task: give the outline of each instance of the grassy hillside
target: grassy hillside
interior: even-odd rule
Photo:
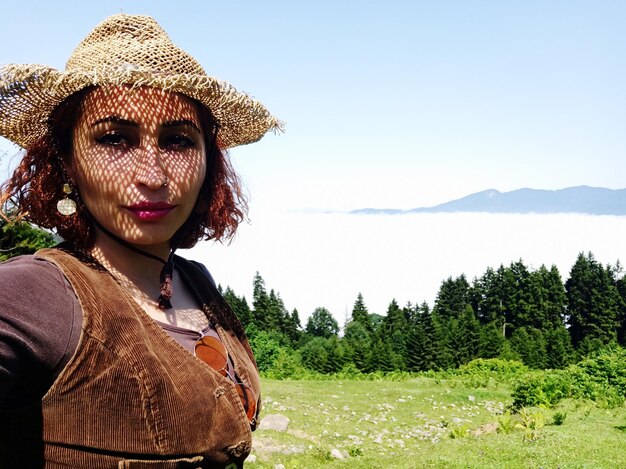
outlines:
[[[351,468],[419,468],[424,467],[457,468],[501,468],[505,467],[566,468],[605,468],[626,467],[626,407],[604,409],[589,400],[564,400],[551,409],[531,408],[511,415],[506,409],[512,402],[510,386],[493,380],[474,386],[471,381],[459,379],[416,378],[404,381],[355,381],[347,380],[319,381],[263,380],[264,415],[281,414],[290,420],[287,431],[260,429],[256,431],[250,467],[272,468],[281,463],[286,468],[340,467]]]

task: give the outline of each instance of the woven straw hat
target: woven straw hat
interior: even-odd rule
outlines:
[[[68,60],[64,71],[40,65],[8,65],[0,69],[0,134],[25,149],[48,132],[48,119],[54,108],[72,94],[88,86],[125,85],[154,87],[184,94],[199,101],[209,109],[220,125],[219,142],[223,149],[258,141],[266,132],[282,130],[282,123],[272,116],[262,104],[236,89],[228,83],[209,76],[195,59],[174,44],[155,20],[147,16],[119,14],[109,17],[95,28],[77,47]]]

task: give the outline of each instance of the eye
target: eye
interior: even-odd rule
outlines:
[[[116,131],[111,131],[95,139],[99,144],[110,146],[116,146],[129,145],[130,141],[127,137],[120,133]]]
[[[187,135],[183,133],[174,134],[168,135],[164,137],[162,145],[164,148],[175,149],[182,149],[191,148],[195,146],[195,140]]]

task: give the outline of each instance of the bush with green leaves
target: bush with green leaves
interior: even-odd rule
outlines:
[[[626,349],[613,345],[601,350],[567,369],[571,376],[572,382],[572,395],[577,398],[590,399],[605,407],[613,408],[623,405],[626,398]]]
[[[278,350],[277,355],[273,357],[272,365],[263,370],[262,375],[267,378],[280,380],[285,379],[309,379],[311,374],[311,373],[302,366],[299,353],[289,349],[282,347]]]
[[[57,242],[53,234],[38,228],[25,222],[17,221],[7,222],[4,218],[0,217],[0,262],[15,256],[34,253],[39,249],[54,246]]]
[[[514,387],[512,395],[513,398],[512,409],[518,409],[525,407],[551,407],[557,404],[561,400],[571,396],[571,379],[568,373],[560,370],[555,371],[538,371],[530,373],[518,380]]]
[[[559,426],[563,424],[565,421],[567,414],[568,413],[562,412],[555,412],[552,418],[552,421],[553,425]]]
[[[272,331],[270,332],[256,329],[253,325],[245,329],[256,360],[259,371],[264,372],[268,371],[274,367],[275,363],[283,353],[293,353],[286,343],[288,339],[280,333]]]
[[[536,411],[524,407],[519,410],[519,422],[514,427],[524,430],[524,441],[532,442],[538,439],[539,435],[539,430],[545,426],[545,416],[540,411]]]
[[[519,361],[507,360],[496,358],[487,359],[479,358],[468,363],[451,372],[452,376],[459,376],[468,379],[473,386],[471,387],[484,387],[489,383],[490,379],[500,382],[508,383],[512,382],[525,374],[529,371],[528,367]]]
[[[552,407],[562,399],[567,398],[588,399],[603,407],[611,408],[620,406],[624,404],[626,393],[626,349],[618,346],[610,346],[576,364],[570,365],[567,369],[531,373],[518,381],[513,390],[513,408],[520,408],[524,406],[537,406]]]
[[[497,417],[497,424],[498,422],[497,432],[507,434],[511,433],[515,428],[516,420],[509,410]]]

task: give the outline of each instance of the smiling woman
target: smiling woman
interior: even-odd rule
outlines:
[[[258,424],[259,379],[252,353],[240,322],[222,298],[205,266],[174,256],[178,247],[190,247],[203,238],[221,240],[231,237],[246,214],[246,203],[225,149],[255,141],[281,125],[259,102],[208,76],[196,61],[171,43],[164,31],[150,17],[119,15],[106,19],[76,48],[63,72],[36,66],[9,66],[0,70],[0,133],[27,150],[13,177],[2,186],[1,200],[5,213],[57,231],[66,241],[58,246],[0,264],[0,450],[0,467],[146,467],[241,467],[252,446],[250,433]]]

